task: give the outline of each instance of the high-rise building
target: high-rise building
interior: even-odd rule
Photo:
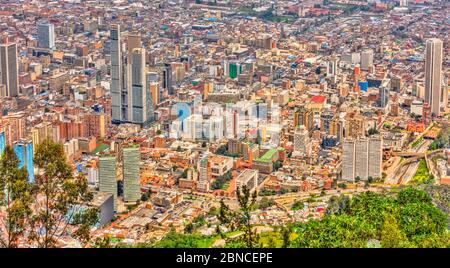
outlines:
[[[333,111],[328,109],[329,110],[324,110],[321,115],[321,130],[328,134],[330,133],[330,125],[334,117]]]
[[[128,77],[130,84],[128,87],[132,90],[128,93],[129,103],[128,105],[130,113],[129,117],[130,121],[137,124],[146,125],[153,120],[153,111],[154,113],[152,97],[150,92],[147,88],[146,73],[146,67],[145,58],[146,54],[144,48],[134,48],[130,53],[130,66],[129,64],[130,72],[130,76]]]
[[[346,118],[345,131],[345,136],[348,137],[356,138],[361,137],[365,135],[365,129],[364,118],[361,114],[356,114],[351,117]]]
[[[123,170],[124,192],[124,202],[135,202],[141,198],[140,187],[140,155],[139,146],[133,146],[124,148],[123,149]]]
[[[54,49],[55,47],[55,36],[54,25],[50,23],[45,21],[40,21],[37,26],[38,30],[37,29],[38,37],[38,47],[43,48],[50,49]]]
[[[382,158],[382,138],[378,137],[372,137],[368,138],[362,137],[364,138],[352,139],[346,139],[343,144],[342,165],[342,178],[345,180],[353,180],[358,177],[363,180],[367,180],[369,177],[376,178],[381,178]]]
[[[237,78],[237,76],[243,72],[243,65],[242,65],[237,61],[230,61],[229,64],[229,77],[233,79],[236,78]]]
[[[425,101],[430,105],[432,114],[438,116],[440,113],[441,100],[442,72],[443,42],[439,39],[435,38],[431,38],[426,41],[425,70]]]
[[[28,178],[29,183],[34,183],[34,171],[33,150],[33,145],[32,141],[28,140],[19,140],[21,141],[14,142],[13,147],[15,153],[18,159],[19,163],[19,168],[25,168],[27,172]]]
[[[382,157],[383,153],[382,146],[383,143],[382,138],[378,137],[373,137],[369,139],[368,161],[368,177],[377,178],[381,178],[382,176]]]
[[[112,155],[103,155],[99,157],[98,170],[99,191],[109,193],[113,195],[114,210],[117,210],[117,199],[118,193],[116,173],[116,157]]]
[[[4,131],[0,131],[0,158],[1,158],[5,150],[6,146],[6,138],[5,133]]]
[[[198,168],[199,174],[199,180],[197,184],[197,190],[200,191],[205,192],[209,191],[210,187],[211,169],[210,163],[209,163],[208,159],[208,155],[206,154],[199,160],[197,170]]]
[[[383,86],[379,88],[379,98],[378,103],[379,101],[379,107],[384,108],[388,105],[389,101],[389,88]]]
[[[345,140],[343,144],[342,162],[341,166],[342,172],[342,178],[345,179],[351,179],[355,178],[354,159],[355,161],[355,141],[353,140]]]
[[[331,58],[327,65],[327,75],[330,76],[334,76],[339,74],[340,73],[339,64],[339,58],[335,56]]]
[[[312,111],[305,108],[302,108],[294,112],[294,127],[298,126],[299,125],[304,125],[308,131],[312,131],[314,128],[314,114]]]
[[[139,33],[132,33],[128,35],[127,42],[127,48],[129,51],[133,51],[133,49],[137,48],[141,48],[142,45],[141,36]]]
[[[368,71],[373,65],[373,50],[369,49],[364,51],[361,54],[361,70],[363,70]]]
[[[6,85],[6,95],[10,97],[14,97],[18,96],[19,90],[18,68],[17,47],[17,43],[8,43],[4,44],[0,44],[0,84]]]
[[[149,90],[151,95],[151,99],[153,103],[153,108],[155,109],[157,106],[159,102],[160,95],[159,88],[159,84],[156,82],[150,82],[149,85]]]
[[[58,140],[53,138],[54,135],[53,126],[51,122],[43,122],[31,128],[30,132],[31,134],[31,138],[34,145],[36,146],[40,144],[44,141],[47,140],[51,140],[56,141]]]
[[[167,63],[164,68],[163,73],[163,87],[166,91],[167,89],[167,93],[169,96],[174,94],[174,92],[172,82],[172,68],[171,64]]]
[[[123,82],[122,49],[120,33],[120,25],[112,24],[110,30],[110,43],[111,65],[111,94],[112,102],[111,106],[112,110],[112,120],[116,122],[122,121],[122,88]]]
[[[400,92],[403,84],[402,82],[402,78],[399,76],[395,76],[395,75],[391,77],[390,89],[395,92]]]
[[[301,125],[295,128],[294,135],[294,153],[308,154],[310,146],[309,135],[308,131],[305,126]]]
[[[329,134],[333,136],[336,136],[338,142],[342,142],[341,141],[344,135],[344,122],[338,117],[340,116],[335,116],[330,123]]]
[[[258,179],[259,175],[258,170],[250,169],[244,169],[239,175],[236,179],[236,190],[239,189],[242,191],[242,187],[245,186],[252,192],[257,190],[258,184]]]
[[[368,174],[368,168],[369,164],[368,160],[369,156],[368,150],[369,152],[369,140],[366,138],[355,139],[355,146],[354,151],[355,149],[354,157],[355,155],[354,164],[354,170],[355,178],[358,177],[362,179],[367,179],[368,177],[367,172]]]

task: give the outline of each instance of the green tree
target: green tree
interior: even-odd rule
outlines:
[[[194,226],[192,222],[191,222],[186,225],[184,231],[186,231],[184,232],[189,234],[192,233],[194,230]]]
[[[212,216],[215,216],[219,215],[219,209],[214,206],[211,206],[209,211],[208,214]]]
[[[282,248],[288,248],[290,246],[291,240],[290,242],[290,237],[291,231],[289,227],[286,227],[282,228],[282,233],[281,231],[283,243],[282,246]]]
[[[0,211],[5,209],[4,216],[0,220],[0,230],[5,230],[0,232],[0,247],[14,248],[18,246],[17,242],[18,238],[24,235],[28,218],[31,213],[30,205],[31,201],[30,191],[31,187],[27,180],[27,173],[25,169],[19,169],[18,166],[19,162],[12,148],[8,146],[7,147],[0,160]]]
[[[263,197],[259,202],[258,207],[261,209],[265,209],[274,205],[275,203],[273,199],[268,199],[267,197]]]
[[[410,203],[401,208],[399,218],[399,222],[402,230],[408,238],[413,238],[416,236],[422,236],[436,234],[442,234],[446,231],[448,222],[448,216],[440,210],[431,204],[421,203]]]
[[[90,227],[98,221],[98,209],[87,206],[93,197],[92,192],[89,191],[86,179],[82,176],[74,177],[72,172],[72,168],[67,162],[62,145],[46,140],[42,144],[37,146],[34,159],[36,167],[39,168],[40,173],[36,176],[35,187],[33,192],[34,208],[30,220],[30,230],[29,237],[30,241],[34,246],[47,248],[56,246],[57,238],[68,234],[67,227],[71,224],[72,236],[76,238],[83,244],[87,244],[90,239]]]
[[[226,226],[231,230],[240,229],[244,230],[244,239],[247,247],[252,248],[256,246],[257,240],[256,233],[252,229],[250,218],[251,216],[251,211],[255,208],[256,200],[257,195],[255,190],[252,194],[249,189],[245,185],[241,188],[238,188],[236,192],[239,205],[239,209],[233,212],[221,199],[220,206],[220,212],[219,217],[220,223]]]
[[[111,243],[111,237],[109,236],[104,236],[106,237],[96,238],[93,242],[93,247],[96,248],[113,248],[113,245]]]
[[[410,187],[403,189],[399,192],[397,196],[397,200],[401,205],[405,205],[409,203],[431,203],[432,200],[430,196],[424,191],[420,190]]]
[[[276,172],[280,167],[281,169],[282,165],[281,161],[277,160],[279,161],[274,162],[273,164],[273,168]]]
[[[396,248],[400,247],[401,243],[407,238],[402,233],[400,230],[396,220],[394,216],[390,214],[389,213],[386,217],[385,221],[383,224],[381,232],[381,244],[383,248]]]
[[[327,214],[340,214],[347,211],[350,203],[350,198],[347,196],[342,194],[339,196],[332,196],[328,201],[327,206],[325,212]]]

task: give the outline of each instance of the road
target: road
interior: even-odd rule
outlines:
[[[419,163],[419,158],[416,159],[418,160],[411,163],[405,164],[403,162],[399,164],[403,166],[401,166],[394,171],[389,174],[386,178],[385,183],[388,184],[407,184],[414,176],[417,170]],[[424,140],[424,141],[414,149],[413,148],[413,152],[416,152],[423,153],[427,151],[429,146],[431,142],[430,140]]]

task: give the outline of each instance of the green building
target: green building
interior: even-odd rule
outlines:
[[[108,193],[113,195],[114,210],[117,210],[117,199],[118,191],[117,187],[116,168],[116,159],[114,155],[105,155],[99,157],[98,169],[99,175],[99,191],[102,192]]]
[[[135,202],[141,198],[140,185],[140,171],[139,167],[140,161],[140,157],[139,146],[132,146],[134,147],[123,148],[123,164],[124,196],[124,202]]]
[[[243,72],[243,65],[242,65],[238,62],[234,61],[229,63],[229,77],[233,79],[236,78],[237,78],[237,76]]]

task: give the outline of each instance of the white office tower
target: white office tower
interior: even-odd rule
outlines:
[[[6,96],[13,97],[18,96],[19,90],[18,68],[17,49],[17,43],[7,43],[5,44],[0,44],[0,85],[6,85]]]
[[[339,68],[339,58],[335,56],[331,58],[327,65],[327,75],[330,76],[334,76],[339,75],[340,71]]]
[[[342,163],[341,167],[342,171],[342,178],[345,180],[350,180],[354,178],[355,178],[354,159],[355,161],[355,141],[350,139],[349,140],[345,140],[343,144]]]
[[[407,7],[408,5],[408,1],[406,0],[400,0],[399,2],[399,6],[402,7]]]
[[[367,172],[368,174],[368,159],[369,153],[368,155],[369,147],[369,140],[366,138],[360,138],[355,141],[355,150],[354,154],[355,158],[354,163],[355,173],[354,171],[355,177],[355,178],[358,177],[362,179],[367,179],[368,177]]]
[[[348,139],[344,141],[343,146],[342,169],[342,178],[345,180],[354,181],[358,177],[362,180],[366,180],[370,177],[375,178],[381,178],[382,156],[382,139],[379,137],[373,137],[367,138],[363,138],[355,139]]]
[[[373,50],[369,49],[364,51],[361,53],[361,69],[367,71],[373,66]]]
[[[55,47],[55,36],[54,25],[50,23],[45,21],[40,21],[37,26],[38,40],[38,47],[43,48],[50,49],[54,49]]]
[[[431,113],[437,116],[440,114],[441,100],[442,67],[443,49],[443,42],[439,39],[433,38],[426,41],[425,70],[425,101],[430,105],[431,109]],[[446,99],[445,105],[447,101]]]
[[[184,120],[184,124],[185,130],[183,134],[183,139],[192,141],[201,140],[217,141],[224,137],[224,116],[212,116],[204,119],[201,114],[193,114],[188,117]]]
[[[300,125],[295,128],[294,135],[294,149],[293,156],[300,155],[308,155],[310,150],[309,151],[310,145],[309,135],[308,131],[304,125]]]
[[[371,137],[369,140],[368,161],[368,177],[377,178],[381,178],[382,176],[382,154],[383,156],[382,146],[383,142],[381,137]]]
[[[112,102],[112,120],[118,122],[122,121],[121,111],[122,107],[122,98],[121,94],[123,81],[122,70],[122,54],[120,32],[120,25],[112,24],[110,30],[110,43],[111,65],[111,84],[110,86]]]

